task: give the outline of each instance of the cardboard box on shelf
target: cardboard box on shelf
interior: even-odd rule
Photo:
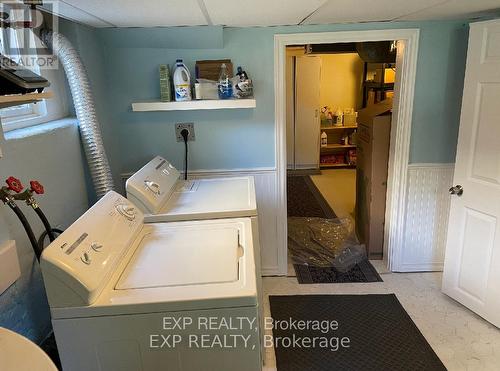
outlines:
[[[196,61],[196,69],[198,72],[198,78],[210,80],[215,81],[219,81],[220,69],[222,64],[226,64],[227,69],[229,77],[233,77],[233,67],[232,63],[230,59],[223,59],[219,60],[204,60]]]

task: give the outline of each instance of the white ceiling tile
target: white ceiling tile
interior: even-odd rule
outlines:
[[[500,0],[448,0],[446,3],[438,5],[434,7],[426,9],[401,17],[400,20],[427,20],[450,19],[458,19],[467,17],[485,15],[490,12],[496,10],[496,15],[500,14]]]
[[[67,19],[94,27],[109,27],[113,25],[106,22],[90,14],[62,1],[58,1],[53,3],[47,3],[42,6],[42,8],[63,18]]]
[[[204,0],[209,15],[213,23],[217,25],[238,26],[263,26],[286,25],[296,25],[328,0],[233,0],[229,1],[225,0]]]
[[[304,21],[304,24],[352,23],[357,22],[382,21],[388,21],[404,15],[442,3],[447,0],[330,0]]]
[[[143,1],[129,0],[64,0],[67,3],[116,26],[121,27],[145,27],[168,26],[183,26],[206,25],[208,24],[196,0],[147,0]]]
[[[145,0],[141,1],[133,0],[56,0],[59,5],[58,14],[66,18],[95,27],[138,27],[206,25],[210,22],[215,25],[240,26],[266,26],[298,24],[304,20],[303,24],[354,23],[360,22],[402,20],[419,20],[473,18],[487,14],[500,15],[500,0]]]

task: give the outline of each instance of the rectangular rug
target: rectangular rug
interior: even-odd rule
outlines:
[[[370,295],[319,295],[269,296],[271,315],[274,321],[273,337],[278,371],[370,371],[444,371],[445,367],[400,303],[394,294],[374,294]],[[305,321],[301,327],[299,320]]]
[[[293,265],[299,284],[330,283],[341,283],[364,282],[382,282],[382,279],[371,263],[367,260],[363,260],[347,272],[340,272],[332,267],[317,267],[308,265],[296,264]]]
[[[290,217],[316,217],[332,219],[336,217],[335,213],[321,194],[310,177],[308,176],[287,176],[287,215]]]

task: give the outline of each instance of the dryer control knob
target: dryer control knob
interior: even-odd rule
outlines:
[[[145,180],[144,183],[147,189],[156,195],[160,195],[161,193],[159,184],[153,181]]]

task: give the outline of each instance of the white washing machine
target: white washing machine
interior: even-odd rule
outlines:
[[[41,259],[41,268],[51,310],[53,327],[64,371],[93,370],[111,371],[210,370],[260,370],[262,357],[260,344],[259,311],[254,258],[254,235],[250,218],[236,218],[144,224],[143,215],[131,202],[115,192],[109,192],[43,251]]]

